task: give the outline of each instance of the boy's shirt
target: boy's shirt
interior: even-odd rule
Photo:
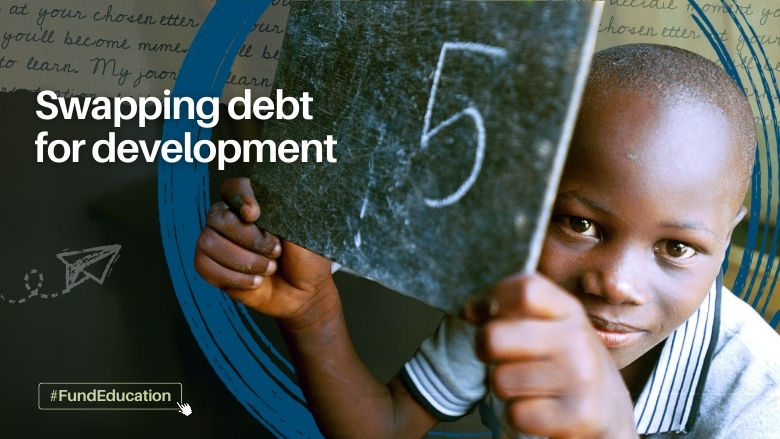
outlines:
[[[780,338],[754,310],[721,285],[719,280],[714,283],[700,308],[665,340],[659,359],[634,406],[634,412],[638,433],[653,438],[677,437],[685,433],[687,438],[780,438],[780,421],[776,418],[780,405]],[[451,421],[468,413],[487,394],[485,365],[477,359],[474,349],[474,327],[464,321],[448,315],[433,335],[425,340],[413,358],[402,368],[401,377],[408,388],[425,407],[442,420]],[[485,410],[482,415],[487,425],[497,425],[491,411]]]

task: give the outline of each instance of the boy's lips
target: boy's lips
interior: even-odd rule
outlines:
[[[607,348],[615,348],[632,342],[641,336],[645,331],[635,327],[620,323],[610,321],[594,315],[588,315],[597,334]]]

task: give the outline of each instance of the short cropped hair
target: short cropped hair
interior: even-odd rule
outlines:
[[[742,195],[746,191],[752,173],[756,143],[755,122],[747,99],[743,91],[724,69],[698,54],[676,47],[653,44],[629,44],[604,49],[594,55],[584,97],[585,101],[593,98],[598,99],[596,90],[610,90],[616,88],[658,97],[666,102],[694,101],[707,103],[718,107],[731,123],[739,151],[740,163],[734,163],[739,166]]]

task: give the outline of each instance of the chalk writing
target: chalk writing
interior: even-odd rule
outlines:
[[[430,198],[423,199],[426,205],[437,208],[447,206],[458,202],[471,188],[479,175],[484,157],[486,138],[484,123],[481,113],[472,105],[451,116],[432,129],[430,129],[432,112],[434,107],[440,79],[448,50],[474,52],[497,58],[506,58],[506,49],[469,42],[445,42],[442,47],[434,75],[433,83],[424,118],[424,124],[420,144],[423,149],[427,148],[431,138],[437,135],[439,131],[451,125],[463,117],[467,116],[472,118],[477,132],[477,142],[474,163],[470,175],[455,191],[445,197],[436,199]]]
[[[368,175],[369,181],[366,187],[365,193],[361,204],[359,216],[359,220],[363,220],[366,214],[369,202],[370,195],[374,184],[374,157],[372,154],[369,159],[368,170]],[[354,243],[356,248],[360,248],[362,243],[362,238],[360,228],[358,228],[354,238]],[[384,133],[381,133],[377,145],[381,146],[384,140]]]

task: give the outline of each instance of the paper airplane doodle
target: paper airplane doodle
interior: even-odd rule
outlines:
[[[80,250],[63,252],[56,255],[58,259],[64,263],[66,268],[64,293],[69,291],[86,280],[91,279],[102,285],[104,281],[110,272],[114,263],[119,256],[121,245],[108,245],[106,246],[96,247]]]
[[[6,297],[0,292],[0,302],[5,302],[11,304],[22,304],[34,297],[45,299],[58,297],[67,293],[80,284],[90,279],[101,285],[109,275],[114,264],[119,256],[121,245],[116,244],[71,251],[64,251],[55,255],[65,266],[65,287],[60,293],[42,293],[41,288],[43,284],[43,273],[36,269],[32,269],[24,276],[25,287],[29,293],[27,297],[16,299]]]

